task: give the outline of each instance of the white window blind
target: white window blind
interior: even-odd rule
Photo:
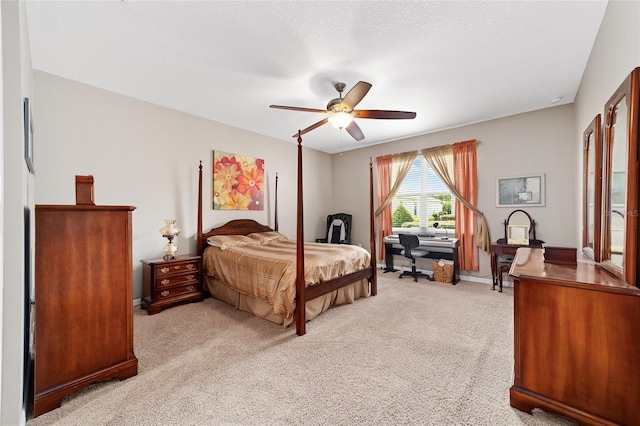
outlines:
[[[401,185],[392,202],[393,224],[394,228],[413,226],[428,227],[432,226],[434,222],[439,222],[441,227],[452,229],[455,211],[455,199],[449,190],[421,154],[415,160]],[[398,170],[397,165],[392,165],[391,171],[393,182],[396,178]],[[409,212],[411,219],[397,211],[402,205]],[[446,160],[450,161],[450,167],[454,164],[451,156]],[[400,221],[401,217],[407,220]],[[435,213],[437,218],[433,218]]]

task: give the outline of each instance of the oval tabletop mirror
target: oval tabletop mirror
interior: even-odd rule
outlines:
[[[529,245],[529,237],[532,226],[532,219],[527,213],[522,210],[515,210],[510,215],[508,219],[507,230],[507,243],[512,244]]]

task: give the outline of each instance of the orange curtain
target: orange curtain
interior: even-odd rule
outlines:
[[[416,151],[383,156],[376,158],[378,175],[378,208],[376,209],[375,216],[380,218],[378,222],[380,238],[379,243],[383,248],[383,240],[385,236],[392,234],[392,219],[391,206],[393,198],[398,191],[413,162],[419,153]],[[380,249],[379,259],[385,259],[384,250]]]
[[[476,140],[453,143],[455,185],[459,192],[466,201],[473,206],[477,206],[477,171]],[[456,237],[460,239],[460,247],[462,252],[460,258],[460,269],[467,270],[479,270],[478,259],[478,253],[473,240],[476,234],[476,222],[474,212],[463,203],[460,199],[456,199]]]
[[[398,191],[405,177],[409,171],[418,154],[417,150],[412,152],[407,152],[391,155],[391,161],[389,173],[389,189],[386,194],[386,198],[379,205],[375,213],[377,217],[386,207],[391,205],[393,198]],[[377,158],[387,158],[385,156]]]
[[[460,239],[460,245],[462,252],[460,259],[460,268],[467,270],[479,270],[477,258],[477,251],[474,246],[474,238],[476,246],[489,253],[491,244],[487,223],[483,213],[477,209],[476,204],[477,200],[476,151],[477,140],[471,140],[452,145],[441,146],[422,150],[422,154],[431,165],[434,170],[456,198],[456,237]],[[479,217],[479,225],[476,234],[473,214]],[[465,189],[465,195],[460,191],[458,181],[463,188],[472,187],[472,191]],[[447,156],[453,156],[453,164],[449,166]],[[466,146],[466,150],[456,151],[456,146]],[[473,202],[467,199],[467,192],[473,197]],[[463,223],[459,222],[461,217],[465,218]],[[456,157],[456,152],[463,153]],[[469,160],[462,160],[468,157],[472,158]],[[467,154],[472,151],[472,156]]]
[[[377,171],[378,206],[382,206],[388,197],[390,189],[392,155],[376,157]],[[385,258],[383,239],[392,233],[391,203],[390,202],[387,206],[376,212],[378,219],[379,233],[379,259],[383,260]]]

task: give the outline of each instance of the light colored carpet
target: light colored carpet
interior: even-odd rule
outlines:
[[[251,316],[214,299],[170,308],[152,317],[135,308],[135,352],[139,360],[139,375],[126,380],[96,384],[66,399],[60,408],[28,421],[27,426],[58,425],[460,425],[570,425],[571,421],[538,411],[531,416],[508,406],[513,363],[513,288],[498,293],[485,284],[459,282],[456,286],[423,280],[417,283],[379,272],[379,295],[327,311],[308,323],[306,336],[296,336],[294,328],[285,328]]]

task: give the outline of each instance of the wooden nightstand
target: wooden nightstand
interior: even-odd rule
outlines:
[[[198,302],[204,300],[204,294],[201,289],[201,256],[189,255],[180,255],[172,260],[166,260],[162,258],[148,259],[141,260],[143,267],[143,297],[141,301],[141,307],[147,310],[149,315],[155,314],[168,307],[181,302]]]

